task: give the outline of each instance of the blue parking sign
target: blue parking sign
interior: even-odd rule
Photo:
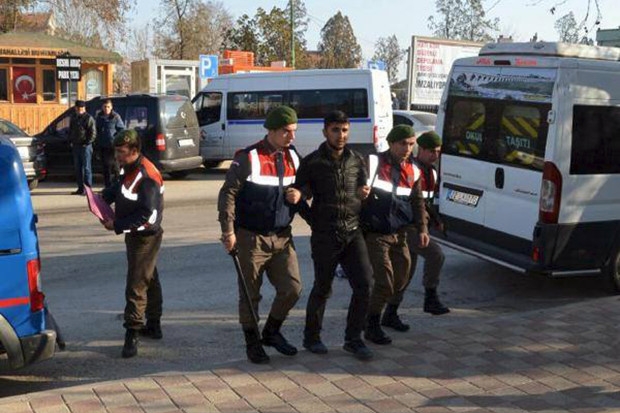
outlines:
[[[369,60],[367,62],[367,68],[370,69],[382,70],[386,70],[386,65],[384,61],[378,60],[375,61]]]
[[[218,73],[218,55],[199,55],[199,71],[201,79],[205,79],[217,77]]]

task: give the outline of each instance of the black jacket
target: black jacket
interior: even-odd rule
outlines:
[[[360,215],[362,202],[357,195],[358,188],[366,184],[367,178],[365,163],[361,155],[345,147],[343,155],[339,160],[332,159],[331,150],[324,142],[318,149],[307,156],[301,162],[294,186],[313,199],[309,215],[309,223],[313,231],[324,232],[334,232],[340,235],[344,235],[358,228],[360,224]]]
[[[96,136],[96,131],[95,122],[92,116],[86,112],[80,115],[76,112],[70,116],[69,135],[69,140],[71,144],[84,146],[94,143]]]

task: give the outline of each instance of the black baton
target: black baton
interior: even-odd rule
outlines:
[[[241,287],[250,311],[254,323],[253,327],[260,338],[260,333],[258,317],[253,307],[248,287],[242,271],[238,256],[238,252],[236,248],[233,248],[229,254],[232,257]]]

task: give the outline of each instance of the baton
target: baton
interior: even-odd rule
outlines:
[[[238,256],[238,252],[236,248],[233,248],[229,254],[232,257],[238,277],[240,283],[242,287],[243,294],[248,305],[254,323],[253,327],[260,338],[260,333],[258,317],[253,307],[249,292],[248,286],[243,274],[239,260]]]

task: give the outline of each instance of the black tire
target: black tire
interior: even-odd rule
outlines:
[[[620,294],[620,247],[616,247],[610,255],[608,263],[603,269],[603,274],[607,281],[613,294]]]
[[[28,185],[30,190],[37,188],[39,182],[38,179],[33,179],[28,181]]]
[[[215,160],[203,160],[203,166],[208,169],[217,168],[223,163],[223,161]]]
[[[190,173],[190,171],[186,170],[182,170],[184,171],[173,171],[168,173],[172,179],[178,180],[186,178]]]

